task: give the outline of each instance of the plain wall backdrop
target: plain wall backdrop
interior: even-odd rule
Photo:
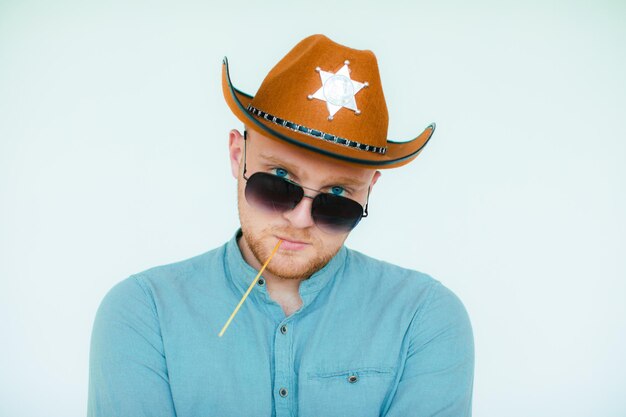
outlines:
[[[622,1],[502,1],[376,2],[334,1],[148,2],[0,1],[0,416],[80,416],[86,413],[89,341],[95,312],[105,293],[119,280],[150,267],[185,259],[224,244],[238,227],[235,184],[228,167],[227,131],[242,127],[223,101],[220,78],[222,56],[228,55],[234,84],[253,95],[267,72],[296,42],[313,33],[324,33],[337,42],[376,53],[390,113],[390,139],[409,140],[433,120],[438,126],[433,138],[413,164],[383,173],[370,199],[370,214],[349,237],[348,246],[376,257],[431,274],[459,295],[471,316],[476,344],[474,415],[483,417],[560,416],[626,416],[626,303],[626,167],[626,4]]]

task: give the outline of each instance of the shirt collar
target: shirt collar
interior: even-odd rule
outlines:
[[[248,264],[244,259],[239,248],[237,241],[242,234],[240,227],[232,238],[226,243],[225,260],[226,271],[229,278],[242,294],[247,290],[258,271]],[[345,265],[348,250],[343,244],[336,255],[322,268],[305,280],[301,281],[299,291],[305,303],[305,297],[318,292],[331,282],[339,270]],[[265,293],[265,286],[262,291]]]

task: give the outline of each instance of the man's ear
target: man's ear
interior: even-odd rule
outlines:
[[[229,133],[229,156],[231,167],[231,171],[234,178],[238,178],[242,168],[241,164],[243,163],[243,153],[244,139],[242,134],[236,129],[232,129]]]
[[[372,180],[370,184],[370,192],[374,185],[377,181],[381,175],[381,173],[378,169],[374,174]]]

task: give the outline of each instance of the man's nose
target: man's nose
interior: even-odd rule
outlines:
[[[314,222],[311,215],[312,197],[305,195],[295,208],[291,210],[284,213],[283,215],[294,227],[301,228],[305,228],[313,226]]]

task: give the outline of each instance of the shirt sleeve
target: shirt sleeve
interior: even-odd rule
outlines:
[[[472,413],[472,400],[474,365],[474,345],[472,328],[467,312],[459,298],[451,291],[437,281],[431,288],[425,304],[416,314],[407,334],[408,342],[405,365],[394,397],[385,415],[387,417],[470,417]]]
[[[89,372],[88,407],[87,417],[124,417],[133,416],[176,417],[169,383],[164,351],[156,308],[152,297],[147,289],[137,276],[131,276],[113,287],[105,296],[97,311],[91,337]]]

